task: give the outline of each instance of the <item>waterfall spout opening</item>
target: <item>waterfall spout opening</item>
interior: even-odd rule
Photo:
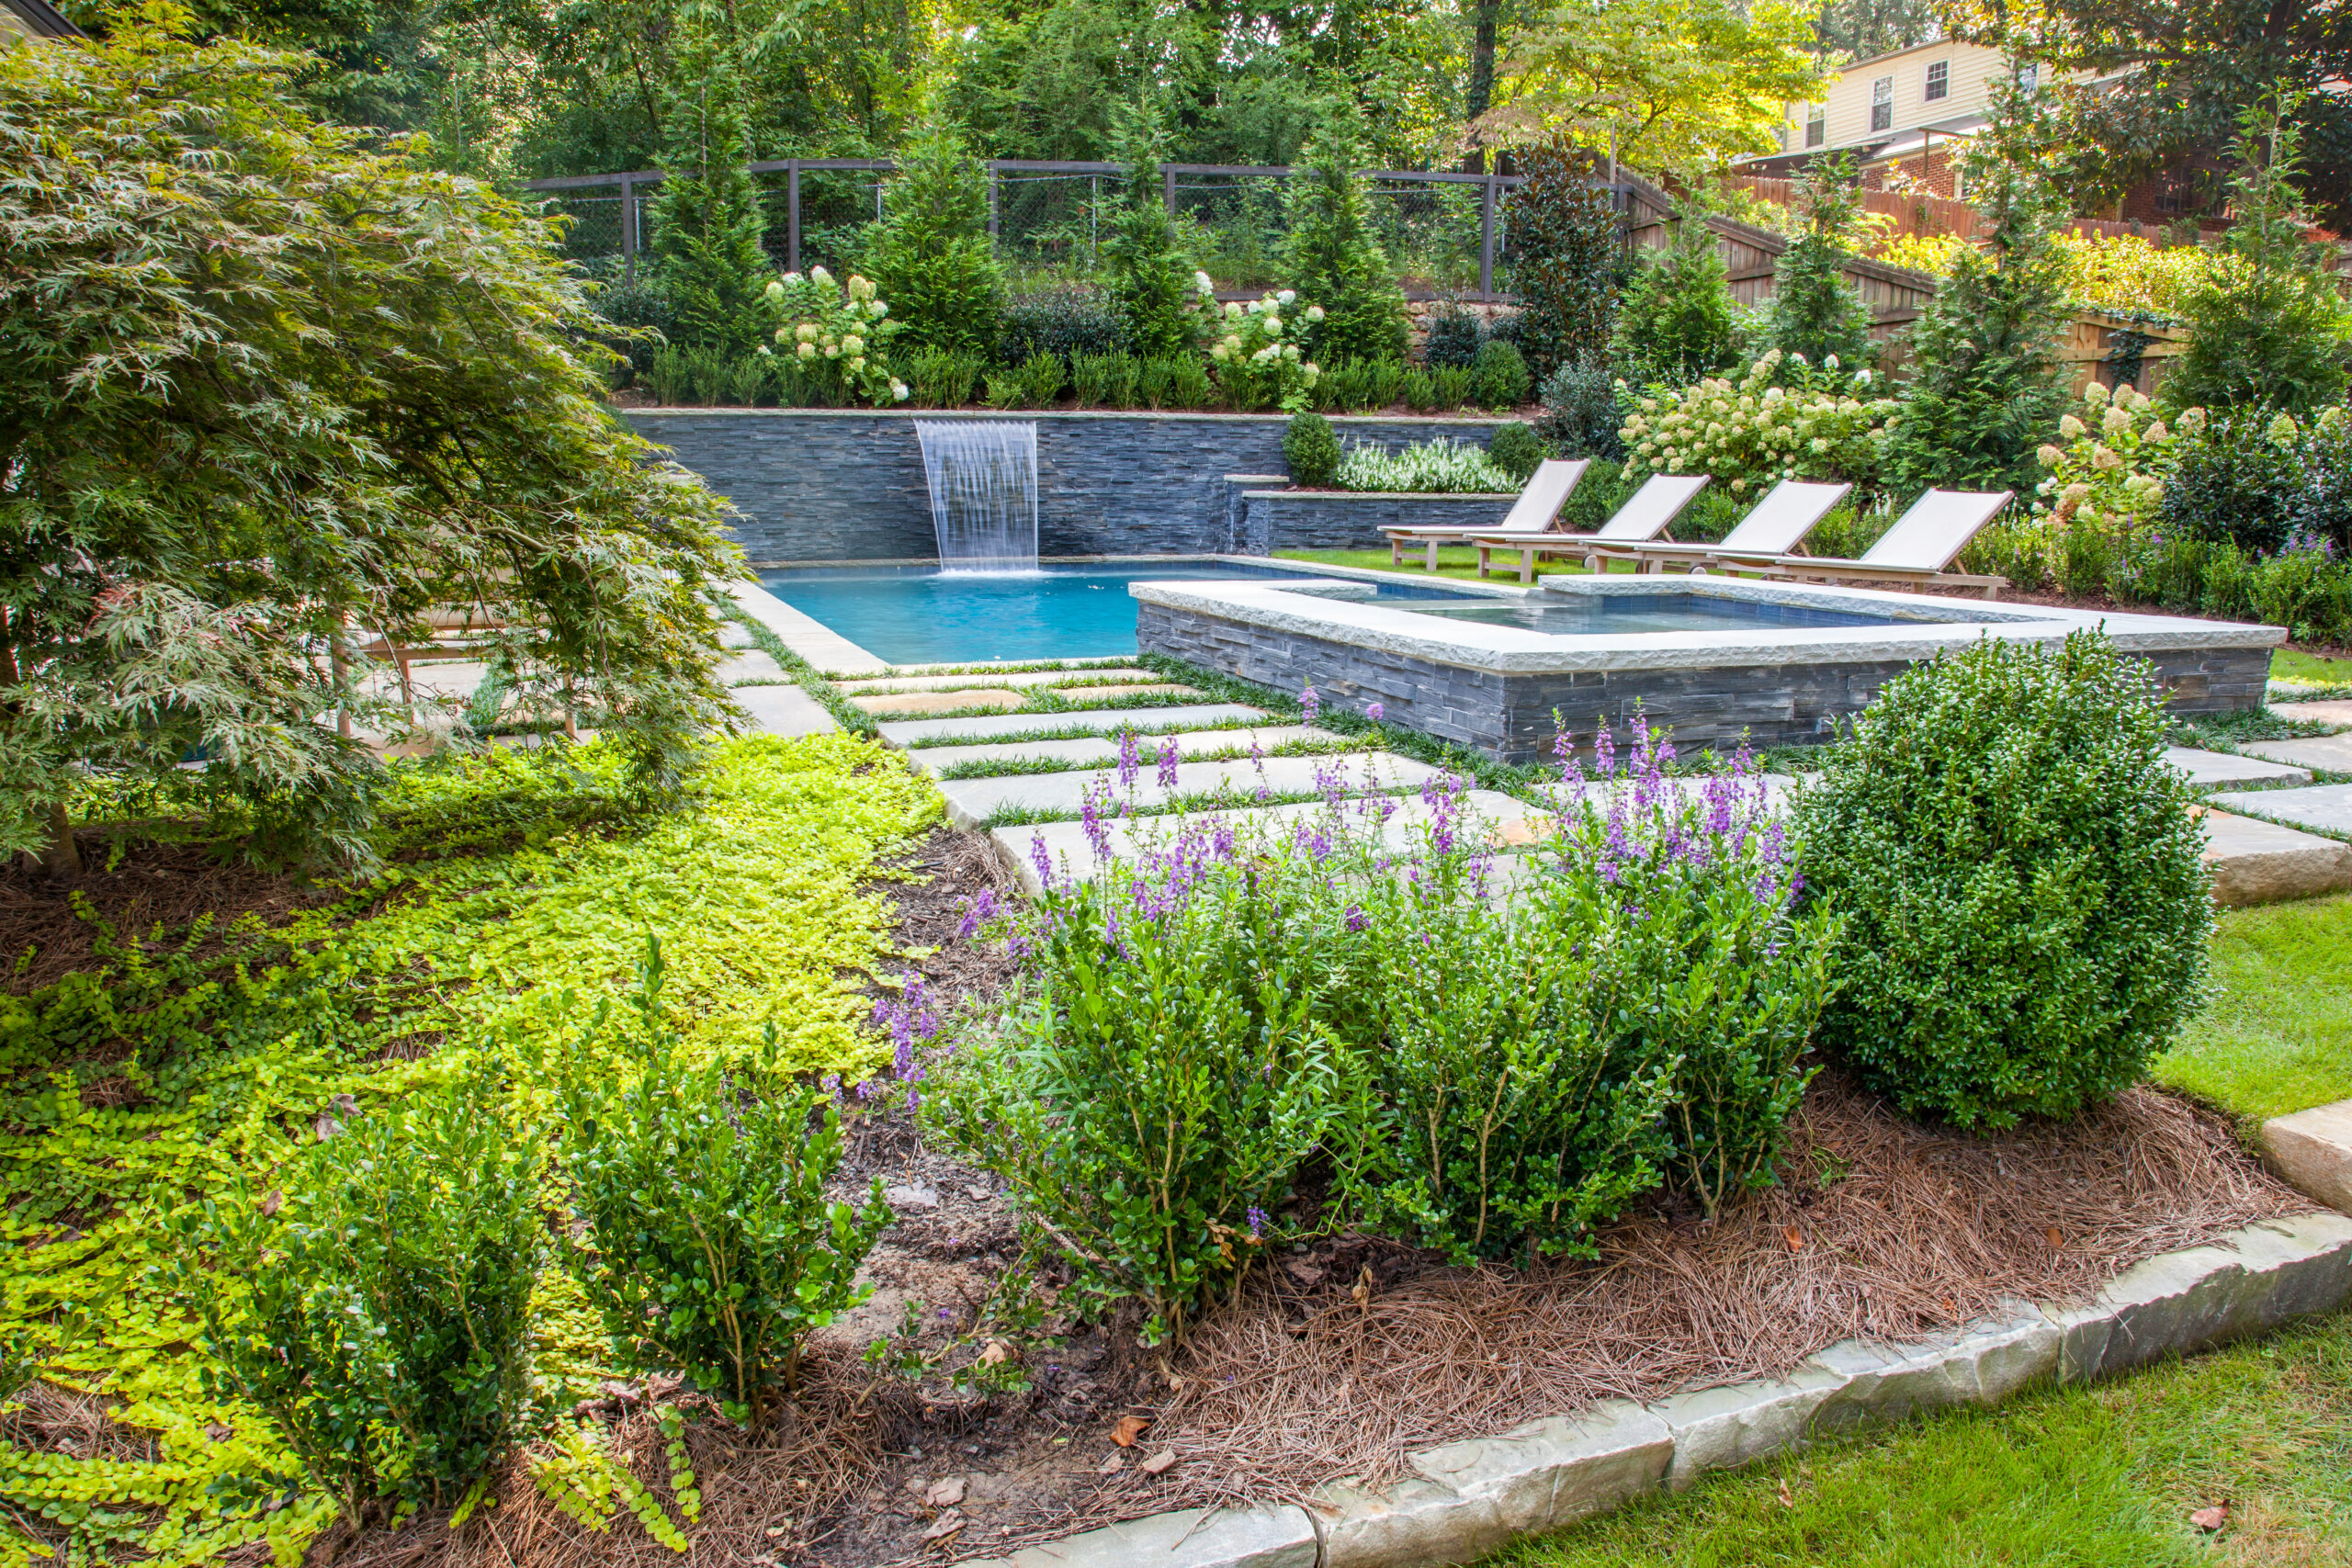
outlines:
[[[1035,574],[1038,569],[1036,423],[989,420],[914,421],[922,454],[939,558],[944,572],[965,574]]]

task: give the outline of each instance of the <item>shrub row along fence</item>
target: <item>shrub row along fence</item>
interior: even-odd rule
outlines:
[[[1520,176],[1431,171],[1369,171],[1370,208],[1381,240],[1410,296],[1501,301],[1511,299],[1509,193],[1521,183]],[[985,164],[989,193],[989,231],[1001,261],[1040,281],[1091,275],[1125,175],[1125,166],[1104,163],[993,160]],[[1204,265],[1223,291],[1248,292],[1279,285],[1290,166],[1161,164],[1163,201],[1193,229]],[[767,209],[767,249],[786,271],[820,264],[839,267],[856,251],[859,231],[880,220],[887,205],[891,160],[788,159],[750,164]],[[543,179],[527,185],[572,220],[566,247],[574,260],[614,264],[629,278],[646,242],[644,204],[663,175],[658,169]],[[1634,184],[1614,186],[1621,210],[1636,199]]]

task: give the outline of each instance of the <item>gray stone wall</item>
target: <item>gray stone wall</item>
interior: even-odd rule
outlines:
[[[1325,703],[1360,712],[1373,700],[1383,702],[1385,720],[1471,747],[1507,761],[1522,764],[1548,759],[1555,733],[1554,713],[1582,737],[1604,720],[1623,736],[1638,705],[1653,724],[1671,727],[1678,748],[1732,750],[1745,735],[1755,747],[1803,745],[1834,739],[1837,720],[1865,708],[1883,683],[1909,666],[1906,660],[1791,662],[1772,665],[1507,676],[1148,604],[1139,604],[1138,646],[1292,694],[1311,681]],[[2182,712],[2220,712],[2252,707],[2265,690],[2268,649],[2195,650],[2150,656]]]
[[[1349,547],[1282,542],[1279,531],[1253,549],[1226,476],[1283,474],[1283,415],[1052,412],[982,416],[930,411],[635,409],[625,413],[638,432],[665,446],[741,511],[734,532],[755,564],[776,565],[932,558],[936,551],[914,418],[1002,417],[1036,420],[1038,427],[1042,556],[1263,553],[1271,548]],[[1502,420],[1341,417],[1333,421],[1343,441],[1393,445],[1446,434],[1484,446]]]
[[[1424,525],[1457,525],[1466,529],[1498,527],[1517,498],[1510,495],[1382,494],[1252,490],[1244,493],[1241,538],[1233,553],[1267,554],[1279,550],[1381,548],[1386,544],[1382,528]]]

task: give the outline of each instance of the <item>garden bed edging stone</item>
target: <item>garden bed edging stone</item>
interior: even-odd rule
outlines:
[[[2010,1314],[1917,1344],[1889,1347],[1849,1340],[1815,1355],[1786,1378],[1693,1391],[1648,1404],[1609,1401],[1576,1417],[1539,1420],[1494,1438],[1463,1440],[1408,1456],[1412,1475],[1377,1493],[1338,1483],[1318,1493],[1312,1506],[1160,1514],[973,1564],[973,1568],[1121,1568],[1148,1559],[1167,1568],[1403,1568],[1474,1561],[1520,1535],[1561,1528],[1658,1487],[1681,1492],[1710,1472],[1737,1467],[1826,1436],[1899,1420],[1922,1410],[1996,1404],[2041,1381],[2084,1382],[2346,1306],[2352,1300],[2352,1216],[2325,1212],[2246,1226],[2214,1243],[2151,1258],[2124,1272],[2082,1308],[2045,1308],[2020,1302]]]

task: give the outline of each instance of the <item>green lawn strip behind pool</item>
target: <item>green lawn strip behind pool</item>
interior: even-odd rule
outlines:
[[[2352,685],[2352,657],[2324,657],[2281,646],[2274,651],[2269,671],[2269,679],[2303,682],[2318,685]]]
[[[2223,912],[2212,948],[2217,997],[2189,1025],[2180,1043],[2155,1062],[2157,1081],[2211,1102],[2251,1122],[2352,1096],[2352,894],[2319,899]]]
[[[1996,1410],[1949,1412],[1874,1438],[1838,1440],[1713,1479],[1680,1499],[1657,1495],[1547,1539],[1521,1544],[1487,1560],[1490,1568],[2140,1568],[2176,1563],[2343,1564],[2352,1547],[2352,1320],[2340,1314],[2323,1323],[2096,1385],[2035,1391]],[[2217,1538],[2204,1538],[2187,1516],[2227,1498],[2234,1517]]]
[[[1433,575],[1425,571],[1426,546],[1408,547],[1402,566],[1393,563],[1388,549],[1297,551],[1276,551],[1272,558],[1314,564],[1395,571],[1412,578],[1428,578]],[[1476,551],[1466,547],[1446,547],[1440,549],[1437,577],[1476,581]],[[1517,581],[1519,557],[1515,551],[1499,550],[1490,558],[1488,581],[1509,582]],[[1555,573],[1585,574],[1581,562],[1562,558],[1538,559],[1534,566],[1538,575]]]

